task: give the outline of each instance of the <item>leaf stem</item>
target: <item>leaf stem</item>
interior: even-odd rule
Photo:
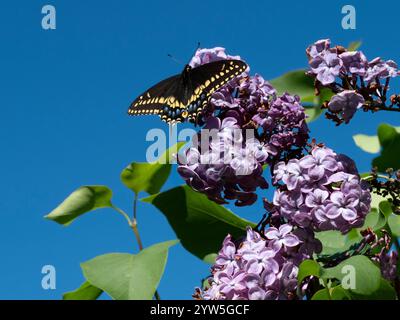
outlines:
[[[117,207],[114,205],[112,205],[112,208],[115,210],[123,216],[124,216],[127,221],[129,225],[130,227],[132,223],[127,213],[126,213],[121,209]]]
[[[133,231],[139,247],[140,252],[141,251],[143,250],[143,246],[139,233],[137,226],[136,221],[132,223],[131,227]]]
[[[133,216],[132,221],[126,212],[114,205],[110,206],[119,213],[127,220],[128,224],[133,231],[137,242],[138,243],[139,251],[142,251],[144,248],[138,229],[137,224],[137,204],[138,196],[136,192],[135,194],[133,206]],[[157,300],[161,300],[160,296],[157,290],[156,290],[154,294],[155,299]]]
[[[130,225],[133,231],[139,247],[139,251],[142,251],[144,247],[141,239],[137,225],[137,205],[138,195],[139,194],[135,193],[133,204],[133,217]],[[157,300],[161,300],[160,296],[157,290],[156,290],[154,294],[154,298]]]
[[[328,282],[327,280],[323,280],[324,284],[325,287],[327,292],[328,298],[330,300],[332,300],[332,298],[330,290],[330,285],[329,287]]]
[[[133,205],[133,217],[130,225],[135,235],[139,248],[140,251],[143,250],[143,244],[141,240],[137,225],[137,203],[138,197],[137,193],[135,193]]]

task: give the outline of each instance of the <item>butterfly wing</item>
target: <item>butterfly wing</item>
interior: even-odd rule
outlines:
[[[164,106],[171,104],[171,97],[175,97],[176,92],[181,85],[181,75],[176,75],[163,80],[160,82],[153,86],[138,97],[132,102],[128,110],[128,115],[135,115],[154,114],[158,115],[162,113]]]
[[[197,117],[201,113],[208,101],[211,94],[223,86],[230,80],[239,75],[246,70],[247,66],[243,61],[237,60],[221,60],[198,66],[200,67],[186,69],[183,73],[166,79],[158,83],[149,89],[133,101],[128,111],[128,115],[135,115],[152,114],[159,115],[164,122],[182,122],[188,119],[196,122]]]
[[[205,64],[192,69],[189,74],[188,84],[184,87],[191,89],[184,96],[182,101],[186,108],[189,114],[188,118],[192,120],[196,120],[197,116],[202,112],[210,97],[214,92],[224,86],[229,81],[241,74],[247,69],[247,64],[240,60],[221,60]]]

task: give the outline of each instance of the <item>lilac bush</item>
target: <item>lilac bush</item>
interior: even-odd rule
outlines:
[[[66,226],[85,213],[102,208],[112,209],[125,218],[128,227],[132,229],[141,254],[116,253],[99,256],[81,264],[86,282],[79,288],[64,295],[64,299],[96,299],[104,292],[114,299],[161,299],[157,290],[170,248],[179,242],[174,239],[146,247],[139,233],[137,207],[140,192],[150,195],[142,200],[155,206],[164,214],[185,249],[202,260],[219,251],[208,276],[201,288],[195,288],[194,298],[208,300],[240,300],[363,299],[374,298],[395,299],[400,297],[398,253],[400,249],[400,174],[398,158],[399,134],[396,128],[384,124],[379,127],[379,139],[383,152],[373,161],[378,165],[371,173],[360,175],[353,160],[309,138],[305,111],[298,96],[287,93],[278,94],[274,87],[260,75],[249,75],[249,69],[214,92],[196,123],[200,129],[192,138],[191,147],[178,157],[178,172],[189,187],[178,186],[166,191],[161,191],[172,167],[164,161],[148,163],[132,162],[121,173],[121,182],[134,193],[132,217],[114,203],[112,189],[102,185],[86,185],[77,189],[45,217]],[[329,40],[320,40],[306,49],[310,66],[308,74],[315,78],[314,85],[317,93],[327,89],[335,94],[322,106],[328,109],[326,115],[338,124],[349,122],[357,110],[400,110],[400,96],[392,96],[388,107],[386,96],[390,79],[400,74],[395,63],[377,58],[369,61],[361,51],[349,51],[340,46],[332,47]],[[223,205],[232,200],[236,206],[251,206],[269,185],[274,188],[273,199],[263,198],[264,207],[259,215],[253,208],[252,223],[215,204]],[[193,67],[220,59],[240,59],[240,57],[227,55],[224,48],[199,49],[189,64]],[[303,81],[304,73],[291,72],[281,77],[281,82],[292,84],[292,79]],[[344,270],[351,270],[345,277],[357,279],[355,287],[345,288]],[[304,81],[298,88],[310,87],[310,81]],[[171,159],[169,149],[160,160]],[[147,290],[131,290],[133,279],[136,287]],[[387,168],[387,163],[394,164],[394,169]],[[126,276],[126,270],[131,270],[128,280]],[[137,266],[132,270],[132,258]],[[375,194],[373,206],[371,193]]]
[[[297,277],[300,264],[306,259],[314,259],[323,249],[322,243],[316,238],[316,232],[335,230],[345,234],[353,229],[362,227],[371,208],[371,186],[360,177],[354,161],[344,155],[336,153],[322,144],[308,143],[309,131],[304,110],[298,97],[285,93],[279,96],[274,88],[259,75],[251,76],[248,70],[214,93],[202,115],[201,124],[202,128],[193,139],[193,143],[179,163],[178,172],[192,189],[206,194],[209,199],[221,204],[234,199],[237,206],[252,205],[257,199],[257,189],[267,189],[269,183],[265,177],[263,167],[270,166],[271,182],[275,189],[273,201],[263,200],[268,217],[260,222],[260,229],[247,228],[246,239],[233,239],[229,234],[225,239],[213,266],[206,288],[197,288],[194,295],[196,299],[216,300],[233,299],[256,300],[275,299],[301,299],[308,289],[309,282],[298,288]],[[349,52],[341,47],[331,48],[329,40],[320,40],[307,49],[310,66],[308,74],[315,77],[317,88],[327,87],[336,93],[325,105],[338,122],[349,122],[357,110],[365,107],[372,100],[362,88],[376,85],[377,80],[396,76],[398,72],[393,61],[374,60],[369,62],[361,51]],[[190,63],[195,66],[221,59],[241,59],[226,54],[224,48],[200,49]],[[365,245],[376,246],[380,243],[376,235],[368,229],[358,247],[328,260],[322,260],[330,267],[353,254],[360,254]],[[380,266],[382,274],[386,279],[393,279],[397,256],[386,252],[375,259]],[[214,131],[211,139],[208,135],[203,145],[205,130]],[[358,76],[362,89],[356,86]],[[337,79],[343,79],[339,85]],[[249,139],[249,129],[252,134]]]

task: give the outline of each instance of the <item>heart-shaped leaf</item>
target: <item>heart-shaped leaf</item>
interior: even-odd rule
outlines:
[[[180,186],[159,194],[151,196],[141,200],[154,205],[167,217],[169,223],[184,246],[187,250],[201,259],[209,262],[213,262],[216,253],[221,247],[223,239],[228,233],[235,237],[240,237],[244,235],[247,226],[256,226],[252,222],[242,219],[224,207],[213,202],[204,195],[194,191],[187,186]]]
[[[169,149],[154,163],[140,162],[133,162],[126,167],[121,174],[121,179],[125,186],[127,187],[137,194],[142,191],[152,194],[158,193],[168,178],[171,170],[171,159],[186,142],[180,142]]]
[[[350,290],[356,294],[367,295],[371,294],[379,289],[381,276],[380,269],[369,259],[365,256],[361,255],[356,255],[343,261],[335,267],[324,269],[322,276],[325,279],[337,279],[341,281],[344,288]],[[345,285],[350,287],[348,288]]]
[[[92,285],[102,290],[111,296],[114,300],[151,300],[157,288],[165,268],[169,248],[177,243],[177,240],[167,241],[168,242],[159,243],[145,249],[136,255],[125,253],[114,253],[102,255],[81,264],[84,276]]]
[[[77,189],[71,194],[59,205],[45,217],[45,218],[66,226],[82,214],[101,208],[112,207],[111,200],[112,196],[112,192],[107,186],[84,186]]]
[[[86,281],[77,289],[73,291],[63,294],[63,300],[95,300],[101,295],[103,291],[100,289],[92,285],[88,282]]]
[[[300,285],[301,283],[306,277],[311,276],[315,276],[319,277],[321,272],[321,268],[319,264],[314,260],[305,260],[300,264],[297,278],[298,280],[298,284]]]
[[[361,149],[366,152],[374,154],[379,152],[381,147],[380,146],[379,140],[377,136],[371,136],[363,134],[358,134],[353,136],[353,139],[356,145]]]

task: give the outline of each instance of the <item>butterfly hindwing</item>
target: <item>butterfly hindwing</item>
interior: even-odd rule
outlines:
[[[239,75],[246,70],[247,66],[245,63],[239,60],[221,60],[199,66],[193,69],[187,66],[181,74],[166,79],[153,86],[135,100],[131,105],[128,112],[131,115],[155,114],[160,116],[163,121],[168,122],[182,122],[186,120],[195,121],[206,105],[212,93],[219,89],[230,80]]]
[[[189,115],[189,119],[196,120],[197,116],[202,112],[211,95],[216,91],[222,87],[228,82],[245,71],[247,67],[246,63],[240,60],[219,60],[221,61],[216,61],[196,67],[191,70],[189,79],[192,90],[191,95],[187,97],[186,104]]]

